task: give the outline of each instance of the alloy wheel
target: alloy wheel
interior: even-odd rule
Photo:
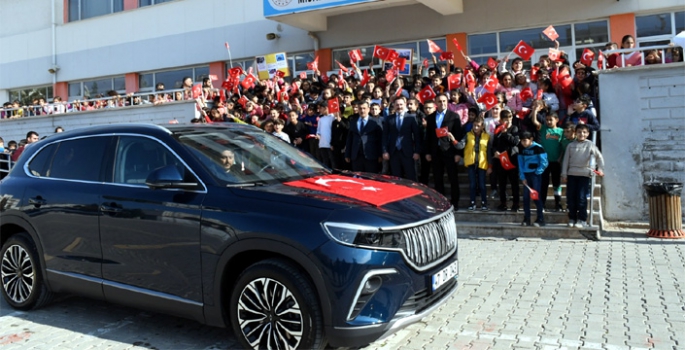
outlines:
[[[12,245],[6,249],[2,258],[1,273],[2,285],[7,296],[14,302],[18,304],[24,303],[30,296],[34,286],[35,279],[34,268],[28,252],[24,248],[19,245]]]
[[[239,325],[244,337],[254,349],[296,349],[301,340],[303,333],[303,318],[299,303],[291,291],[284,285],[276,280],[269,278],[261,278],[250,281],[242,291],[240,295],[237,309]]]

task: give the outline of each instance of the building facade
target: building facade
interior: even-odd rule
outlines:
[[[504,1],[488,0],[320,0],[315,2],[299,0],[49,0],[0,0],[0,15],[4,19],[0,31],[0,101],[25,100],[40,95],[50,99],[55,96],[70,100],[92,97],[110,90],[125,92],[148,91],[161,81],[167,89],[178,87],[183,77],[189,76],[198,81],[211,74],[223,78],[229,65],[253,66],[254,56],[287,51],[291,75],[307,70],[307,63],[318,55],[322,72],[338,68],[334,60],[349,64],[347,51],[361,47],[363,56],[362,67],[370,64],[374,45],[411,50],[414,67],[430,56],[425,39],[432,39],[445,50],[457,52],[453,39],[457,39],[465,53],[478,62],[484,62],[489,57],[505,57],[521,39],[538,49],[534,60],[554,44],[542,37],[541,31],[549,25],[556,26],[561,47],[573,60],[585,47],[600,48],[609,41],[620,42],[622,35],[633,34],[641,45],[665,42],[685,28],[685,9],[681,0],[582,0],[565,2],[546,0]],[[460,54],[456,54],[456,64],[464,64]],[[231,61],[225,43],[229,44]]]

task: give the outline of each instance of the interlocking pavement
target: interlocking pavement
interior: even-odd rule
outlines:
[[[603,241],[532,239],[498,239],[460,238],[460,286],[453,298],[423,321],[369,345],[368,349],[685,349],[685,240],[664,240],[647,238],[643,231],[614,227],[603,234]],[[70,296],[39,310],[21,313],[10,309],[4,301],[0,302],[0,349],[231,349],[240,347],[230,331],[201,325],[196,322]]]

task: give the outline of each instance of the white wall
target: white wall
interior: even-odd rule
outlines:
[[[31,117],[16,119],[0,119],[0,136],[5,142],[5,146],[11,140],[19,141],[25,138],[28,131],[36,131],[41,137],[53,134],[56,127],[61,126],[66,130],[71,130],[80,127],[105,124],[126,123],[141,123],[166,124],[175,119],[180,123],[189,123],[194,116],[196,109],[194,101],[182,101],[156,105],[150,105],[104,109],[93,111],[62,114],[56,115]]]
[[[631,67],[615,71],[607,70],[600,74],[601,126],[602,151],[607,165],[603,182],[603,204],[605,217],[610,220],[645,220],[648,216],[648,207],[646,193],[643,189],[643,184],[649,181],[674,182],[685,183],[685,63]]]

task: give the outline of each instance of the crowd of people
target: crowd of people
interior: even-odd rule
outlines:
[[[589,140],[592,132],[599,130],[597,75],[591,65],[580,60],[571,63],[562,51],[558,57],[542,56],[527,69],[522,58],[492,59],[481,65],[462,53],[466,67],[455,66],[452,57],[440,62],[434,55],[432,64],[426,61],[416,67],[414,76],[400,76],[392,65],[362,70],[356,66],[341,68],[339,74],[323,75],[315,68],[313,75],[295,77],[289,81],[276,75],[271,79],[261,81],[242,69],[232,70],[221,89],[214,89],[208,77],[197,87],[190,78],[184,78],[182,88],[169,94],[161,85],[145,101],[140,95],[110,99],[102,107],[75,101],[61,109],[28,109],[37,115],[121,105],[156,104],[178,100],[195,99],[198,107],[192,123],[236,122],[254,125],[311,155],[327,166],[338,169],[388,174],[427,184],[432,171],[434,188],[445,195],[445,172],[450,183],[449,197],[456,210],[489,210],[488,199],[500,200],[495,209],[519,211],[520,184],[523,188],[524,225],[531,225],[530,199],[536,202],[537,216],[534,225],[541,226],[545,224],[543,211],[550,181],[553,187],[554,211],[568,211],[569,226],[586,225],[589,179],[595,174],[602,175],[603,161],[595,142]],[[469,176],[469,206],[459,209],[460,194],[458,171],[464,166]],[[602,58],[607,68],[644,63],[625,59],[625,54],[612,54]],[[672,47],[666,62],[682,61],[682,47]],[[644,64],[661,63],[663,57],[645,52]],[[626,35],[620,48],[634,48],[635,38]],[[561,202],[561,181],[567,182],[566,209]],[[617,48],[616,44],[608,43],[606,50]],[[39,98],[37,105],[45,105]]]

